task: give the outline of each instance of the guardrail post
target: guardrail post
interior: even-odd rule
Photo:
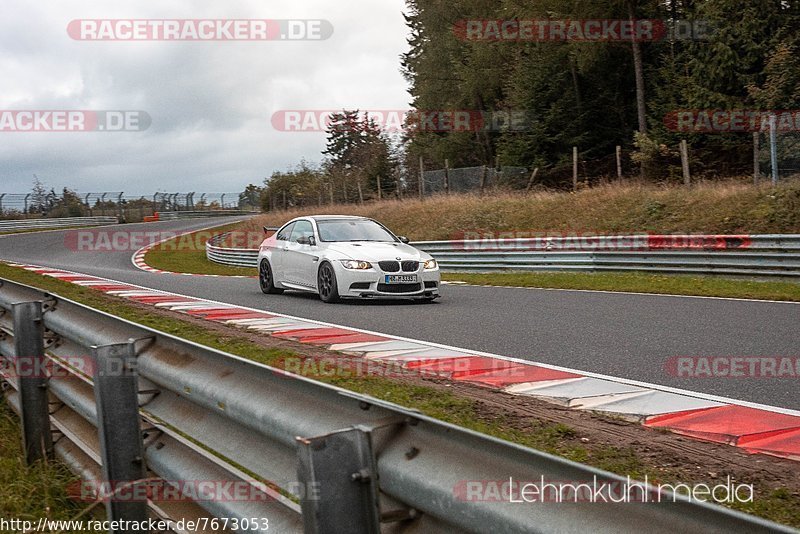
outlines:
[[[52,456],[53,444],[49,418],[47,383],[47,377],[45,376],[44,329],[42,317],[42,303],[38,301],[17,303],[12,305],[16,370],[18,382],[24,448],[27,462],[31,463]]]
[[[146,478],[144,462],[143,444],[138,409],[138,375],[135,368],[134,344],[130,342],[91,348],[95,365],[94,380],[94,391],[97,408],[98,433],[104,480],[109,483],[110,493],[120,490],[124,486]],[[111,520],[146,521],[148,517],[146,501],[121,501],[112,494],[106,503],[107,518]],[[111,533],[126,532],[128,530],[116,530]]]
[[[345,532],[352,534],[371,534],[380,532],[377,473],[369,432],[355,428],[313,438],[298,438],[299,480],[303,489],[301,505],[305,534],[323,534]]]
[[[2,201],[6,194],[0,194],[0,215],[2,215],[3,211]]]

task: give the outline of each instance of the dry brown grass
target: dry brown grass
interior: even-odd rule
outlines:
[[[458,239],[463,232],[472,230],[499,231],[589,233],[628,233],[632,232],[745,234],[750,233],[800,233],[800,181],[795,180],[774,188],[767,185],[756,187],[742,180],[734,181],[700,183],[690,188],[633,183],[599,186],[573,193],[553,192],[509,193],[438,196],[421,201],[416,199],[403,201],[393,200],[356,205],[344,204],[306,207],[265,214],[246,223],[245,230],[257,231],[263,226],[278,226],[296,216],[321,213],[361,215],[379,220],[399,235],[405,235],[414,240]]]

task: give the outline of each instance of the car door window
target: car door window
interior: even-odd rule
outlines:
[[[278,232],[276,236],[276,240],[283,241],[288,241],[295,223],[290,223],[285,226],[280,230]]]
[[[314,235],[313,228],[309,221],[302,220],[296,222],[292,231],[291,236],[289,240],[294,243],[298,242],[299,239],[305,237],[310,237]]]

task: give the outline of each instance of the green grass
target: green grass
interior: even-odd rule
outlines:
[[[578,439],[577,432],[566,425],[540,419],[531,420],[524,431],[516,427],[508,414],[496,411],[487,416],[487,410],[481,408],[479,401],[423,385],[409,384],[377,376],[360,377],[317,375],[310,374],[310,378],[417,410],[422,413],[453,424],[622,475],[641,479],[646,475],[652,480],[666,482],[682,480],[680,469],[653,463],[637,453],[634,446],[615,447],[599,444],[585,444]],[[97,291],[0,263],[0,277],[41,288],[125,319],[211,347],[279,368],[286,368],[286,358],[304,358],[296,352],[282,348],[267,348],[237,335],[234,330],[230,334],[211,331],[199,325],[139,308],[122,299],[103,294]],[[736,506],[740,509],[784,524],[800,527],[800,496],[788,489],[780,488],[773,491],[759,493],[755,503]],[[19,451],[13,451],[10,455],[4,453],[3,457],[19,458]],[[52,481],[48,477],[40,483],[49,488]],[[10,434],[1,428],[2,435]]]
[[[87,505],[70,499],[68,495],[68,486],[79,480],[64,465],[57,461],[41,462],[28,466],[24,460],[21,438],[21,429],[17,418],[0,395],[0,516],[4,519],[16,519],[36,522],[43,517],[59,520],[68,520],[78,515]]]
[[[640,272],[622,273],[547,273],[525,272],[504,272],[502,273],[445,273],[442,279],[450,281],[460,281],[477,285],[590,290],[721,297],[786,301],[800,301],[800,283],[784,281],[763,281],[702,276],[649,274]]]
[[[255,269],[232,267],[214,263],[207,260],[205,252],[206,241],[213,236],[235,228],[239,224],[231,224],[210,230],[204,230],[178,237],[156,246],[147,252],[144,259],[147,264],[154,268],[172,272],[230,276],[254,276],[258,274]]]

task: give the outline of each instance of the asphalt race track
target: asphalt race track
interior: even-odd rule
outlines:
[[[255,279],[163,275],[140,271],[130,262],[133,251],[107,252],[78,252],[65,244],[66,231],[0,236],[0,259],[66,269],[158,289],[354,327],[605,374],[787,408],[800,409],[800,378],[749,378],[681,379],[668,375],[663,366],[672,356],[773,356],[800,357],[800,304],[570,291],[444,286],[442,299],[434,304],[370,301],[326,305],[313,296],[291,294],[263,296]],[[173,221],[112,227],[116,231],[181,231],[199,229],[228,220],[203,220]]]

